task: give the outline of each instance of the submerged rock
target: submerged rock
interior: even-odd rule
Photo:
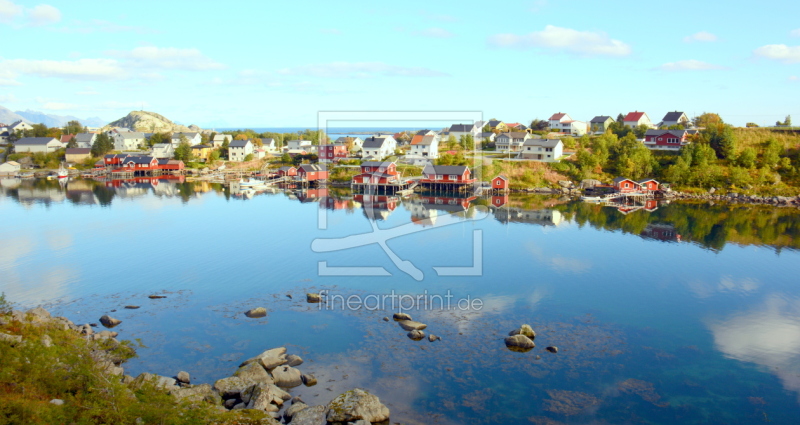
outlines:
[[[151,295],[147,297],[151,299],[161,299],[166,298],[166,296],[158,295]]]
[[[300,356],[292,354],[293,355],[288,355],[286,358],[286,365],[294,367],[303,364],[303,360]]]
[[[558,348],[555,346],[549,346],[545,348],[548,352],[554,353],[558,353]]]
[[[309,387],[313,386],[317,384],[317,380],[313,374],[302,374],[301,377],[302,382],[305,386]]]
[[[438,340],[441,340],[441,337],[437,336],[433,334],[429,334],[428,336],[428,340],[431,342],[434,342]]]
[[[421,340],[426,337],[424,331],[420,330],[414,330],[410,332],[406,335],[411,339],[417,341]]]
[[[102,325],[108,328],[112,328],[122,323],[122,321],[111,317],[107,315],[103,315],[99,320]]]
[[[380,402],[379,398],[360,388],[356,388],[340,395],[329,403],[326,418],[328,422],[352,422],[360,420],[365,420],[372,423],[381,422],[389,420],[390,412],[388,408]]]
[[[310,303],[319,303],[321,302],[321,298],[320,294],[316,293],[307,293],[307,302]]]
[[[128,309],[139,309],[140,307],[141,306],[131,305],[127,305],[123,308]]]
[[[408,331],[419,330],[423,330],[427,328],[427,325],[423,323],[410,320],[404,320],[402,321],[398,321],[398,323],[404,330]]]
[[[525,352],[529,351],[535,347],[534,343],[531,339],[526,336],[517,334],[517,335],[510,336],[504,339],[506,347],[513,351],[521,352]]]
[[[393,318],[395,321],[412,320],[412,317],[409,315],[405,313],[395,313],[394,315],[393,313]]]
[[[383,317],[383,318],[382,320],[386,322],[389,322],[390,318],[389,320],[389,317]]]
[[[249,318],[261,318],[266,316],[267,314],[267,310],[263,307],[258,307],[249,310],[244,314]]]

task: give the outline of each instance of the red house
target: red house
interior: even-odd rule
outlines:
[[[491,185],[492,183],[492,189],[497,190],[504,191],[508,189],[509,185],[509,183],[508,178],[503,175],[499,175],[493,179],[492,180]]]
[[[156,170],[160,169],[158,159],[150,156],[128,156],[121,164],[122,168],[128,171],[143,171]]]
[[[619,177],[614,179],[613,186],[616,191],[620,193],[631,193],[640,191],[640,187],[638,183],[630,179]]]
[[[500,195],[496,195],[492,196],[491,201],[493,206],[498,208],[504,206],[508,201],[508,196],[507,194],[504,194]]]
[[[319,161],[327,163],[331,162],[335,162],[339,160],[348,156],[348,150],[346,145],[337,145],[327,144],[325,145],[320,145],[318,148],[318,155]]]
[[[125,159],[130,156],[127,154],[109,154],[104,156],[104,163],[106,167],[118,166],[122,164]]]
[[[465,166],[452,166],[426,165],[423,170],[423,175],[421,183],[436,184],[458,184],[458,185],[474,183],[476,181],[471,176],[471,172],[469,168]]]
[[[170,171],[179,171],[184,169],[185,165],[182,161],[178,160],[164,159],[158,159],[159,166],[161,170]]]
[[[280,168],[277,172],[277,176],[280,177],[292,177],[297,175],[297,169],[294,167],[289,166],[285,166]]]
[[[326,165],[322,164],[307,164],[300,166],[297,170],[297,179],[301,181],[308,181],[308,182],[320,180],[324,180],[328,179],[328,171]]]
[[[353,177],[353,183],[360,184],[382,184],[395,183],[399,181],[399,177],[397,171],[395,162],[366,161],[361,164],[361,174],[357,175]]]
[[[644,179],[646,180],[641,180],[636,183],[640,186],[640,191],[645,192],[651,192],[659,190],[659,182],[653,179]]]
[[[691,142],[687,139],[690,132],[687,130],[647,130],[645,136],[644,145],[651,150],[678,150]]]
[[[316,188],[314,189],[303,190],[297,193],[297,198],[301,203],[316,202],[328,196],[328,188]]]

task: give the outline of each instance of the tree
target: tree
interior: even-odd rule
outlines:
[[[47,137],[48,131],[49,133],[49,129],[46,125],[42,124],[34,124],[33,123],[31,132],[32,134],[28,137]]]
[[[252,141],[253,145],[260,148],[261,147],[263,147],[263,142],[261,138],[253,138]]]
[[[735,157],[737,141],[731,125],[719,122],[706,125],[700,134],[702,139],[716,152],[718,158],[733,160]]]
[[[751,146],[742,150],[739,155],[736,162],[740,167],[749,168],[754,168],[756,164],[757,155],[756,151]]]
[[[244,161],[252,161],[254,159],[254,155],[252,153],[245,156]]]
[[[717,113],[712,113],[704,112],[704,113],[692,119],[693,125],[696,127],[705,127],[709,126],[713,124],[722,124],[724,123],[721,117]]]
[[[549,122],[544,120],[534,119],[533,119],[530,124],[530,128],[533,130],[538,131],[543,131],[548,129],[549,127]]]
[[[284,152],[281,157],[281,162],[285,164],[287,164],[292,163],[292,159],[288,152]]]
[[[633,132],[638,139],[642,139],[644,138],[646,133],[650,128],[650,127],[644,124],[640,124],[640,125],[633,129]]]
[[[208,144],[209,140],[210,140],[208,134],[204,133],[202,133],[201,136],[201,144],[205,145]]]
[[[75,120],[70,120],[72,121],[67,122],[63,130],[64,134],[76,134],[80,133],[84,131],[84,128],[79,121]]]
[[[620,124],[620,125],[624,126],[624,120],[625,116],[621,113],[619,113],[616,119],[616,123]]]
[[[110,137],[105,133],[101,132],[97,137],[91,149],[91,153],[93,157],[100,157],[110,152],[114,149],[114,144]]]
[[[248,140],[249,138],[247,134],[237,134],[234,138],[234,140],[240,140],[245,141],[243,140]]]
[[[784,124],[786,126],[792,126],[791,116],[789,115],[787,115],[785,119]]]
[[[153,145],[162,143],[171,142],[171,136],[168,135],[164,133],[154,133],[147,142],[149,146],[153,147]]]
[[[450,135],[448,138],[448,149],[453,150],[456,146],[459,143],[454,135]]]
[[[227,138],[226,138],[223,143],[220,149],[220,155],[223,157],[227,158],[228,156],[229,146],[229,142]]]
[[[192,159],[192,150],[190,145],[183,135],[181,137],[181,141],[178,146],[175,150],[174,155],[174,159],[182,161],[187,162]]]
[[[777,167],[781,159],[781,155],[784,153],[784,149],[783,145],[774,138],[770,138],[765,144],[766,145],[763,152],[762,159],[762,167],[773,169]]]
[[[77,148],[78,146],[77,142],[75,137],[71,137],[68,142],[66,146],[66,148]]]

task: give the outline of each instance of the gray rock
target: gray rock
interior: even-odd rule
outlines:
[[[232,375],[241,378],[252,383],[266,383],[270,384],[273,383],[273,379],[269,372],[258,362],[253,362],[241,367]]]
[[[23,340],[22,336],[16,335],[11,335],[4,333],[0,332],[0,341],[8,342],[13,346],[22,343]]]
[[[111,317],[107,315],[103,315],[99,320],[102,325],[108,328],[112,328],[122,323],[120,320]]]
[[[285,388],[293,388],[302,385],[302,375],[299,370],[289,366],[281,366],[273,369],[272,374],[275,385]]]
[[[233,398],[235,399],[229,399],[224,401],[223,406],[227,409],[231,409],[238,404],[242,402],[241,401],[237,399]]]
[[[61,399],[54,399],[49,402],[49,403],[55,405],[59,406],[64,405],[64,401]]]
[[[250,391],[247,403],[247,408],[271,412],[277,412],[283,404],[291,398],[289,394],[276,386],[271,384],[256,384]]]
[[[26,313],[30,319],[34,322],[41,322],[48,321],[51,317],[50,313],[46,310],[40,307],[36,307],[27,311]]]
[[[423,323],[410,320],[405,320],[401,321],[397,321],[400,327],[407,331],[419,330],[423,330],[427,328],[427,325]]]
[[[412,317],[409,315],[405,313],[395,313],[394,315],[393,313],[393,318],[395,321],[412,320]]]
[[[247,407],[248,406],[244,403],[238,403],[231,409],[233,410],[237,410],[246,409]]]
[[[265,369],[270,370],[286,363],[286,347],[280,347],[265,351],[257,356],[249,359],[242,363],[241,366],[251,363],[256,362],[260,363]]]
[[[80,330],[80,333],[84,335],[92,335],[94,332],[90,324],[85,324],[79,327]]]
[[[312,406],[301,410],[293,415],[291,423],[293,425],[326,425],[326,413],[328,409],[326,406]]]
[[[172,390],[177,389],[177,381],[173,378],[166,377],[152,374],[148,373],[142,373],[134,379],[131,385],[135,390],[139,388],[146,383],[151,383],[158,388],[162,388],[166,390]]]
[[[519,329],[514,330],[509,333],[509,336],[519,335],[523,335],[526,336],[531,339],[535,339],[536,334],[534,330],[528,325],[527,324],[523,324]]]
[[[129,375],[124,375],[121,379],[121,381],[123,384],[128,385],[134,382],[135,378]]]
[[[301,378],[303,384],[308,387],[313,386],[317,384],[317,380],[313,374],[303,374],[302,373]]]
[[[263,307],[259,307],[252,309],[245,312],[245,316],[249,318],[261,318],[266,316],[267,314],[267,310]]]
[[[236,376],[232,376],[218,380],[214,383],[213,388],[225,399],[237,397],[238,398],[242,392],[253,385],[253,383]]]
[[[441,340],[441,337],[437,336],[433,334],[429,334],[428,336],[428,340],[431,342],[434,342],[438,340]]]
[[[289,366],[295,367],[300,365],[303,364],[303,360],[300,356],[292,354],[293,355],[288,355],[286,358],[286,362],[285,364]]]
[[[128,309],[139,309],[140,307],[141,306],[131,305],[127,305],[123,308]]]
[[[51,347],[53,343],[52,340],[52,338],[48,335],[46,334],[42,336],[41,341],[42,345],[47,348]]]
[[[283,416],[286,423],[291,422],[293,417],[299,412],[309,407],[306,404],[301,402],[295,403],[293,402],[291,406],[285,410]]]
[[[421,340],[426,337],[424,331],[420,330],[413,330],[407,334],[408,338],[417,341]]]
[[[177,381],[183,384],[190,384],[190,375],[189,373],[184,371],[180,371],[177,375],[176,377]]]
[[[389,322],[390,321],[389,317],[384,317],[382,320],[386,322]]]
[[[310,303],[319,303],[321,302],[321,298],[320,294],[316,293],[307,293],[307,302]]]
[[[105,330],[98,332],[91,335],[92,336],[92,340],[101,340],[114,338],[118,336],[118,333],[112,331]]]
[[[558,348],[555,346],[549,346],[545,349],[549,352],[554,353],[558,353]]]
[[[187,401],[193,403],[208,402],[214,404],[219,404],[220,400],[219,395],[217,395],[209,384],[203,384],[189,387],[184,387],[171,390],[170,393],[177,401]]]
[[[351,422],[359,420],[365,420],[371,422],[381,422],[389,420],[390,412],[388,408],[380,402],[379,398],[360,388],[356,388],[340,395],[329,403],[326,419],[330,422]]]
[[[522,335],[514,335],[508,337],[504,340],[506,347],[513,351],[520,351],[524,352],[533,349],[535,346],[534,342],[526,336]]]

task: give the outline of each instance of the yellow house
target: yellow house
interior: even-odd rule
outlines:
[[[506,132],[509,130],[508,129],[507,125],[503,122],[499,120],[491,120],[486,123],[490,128],[490,130],[497,133],[498,132]]]
[[[204,145],[196,145],[192,146],[192,155],[200,161],[205,162],[208,160],[213,149],[213,147],[209,145]]]

